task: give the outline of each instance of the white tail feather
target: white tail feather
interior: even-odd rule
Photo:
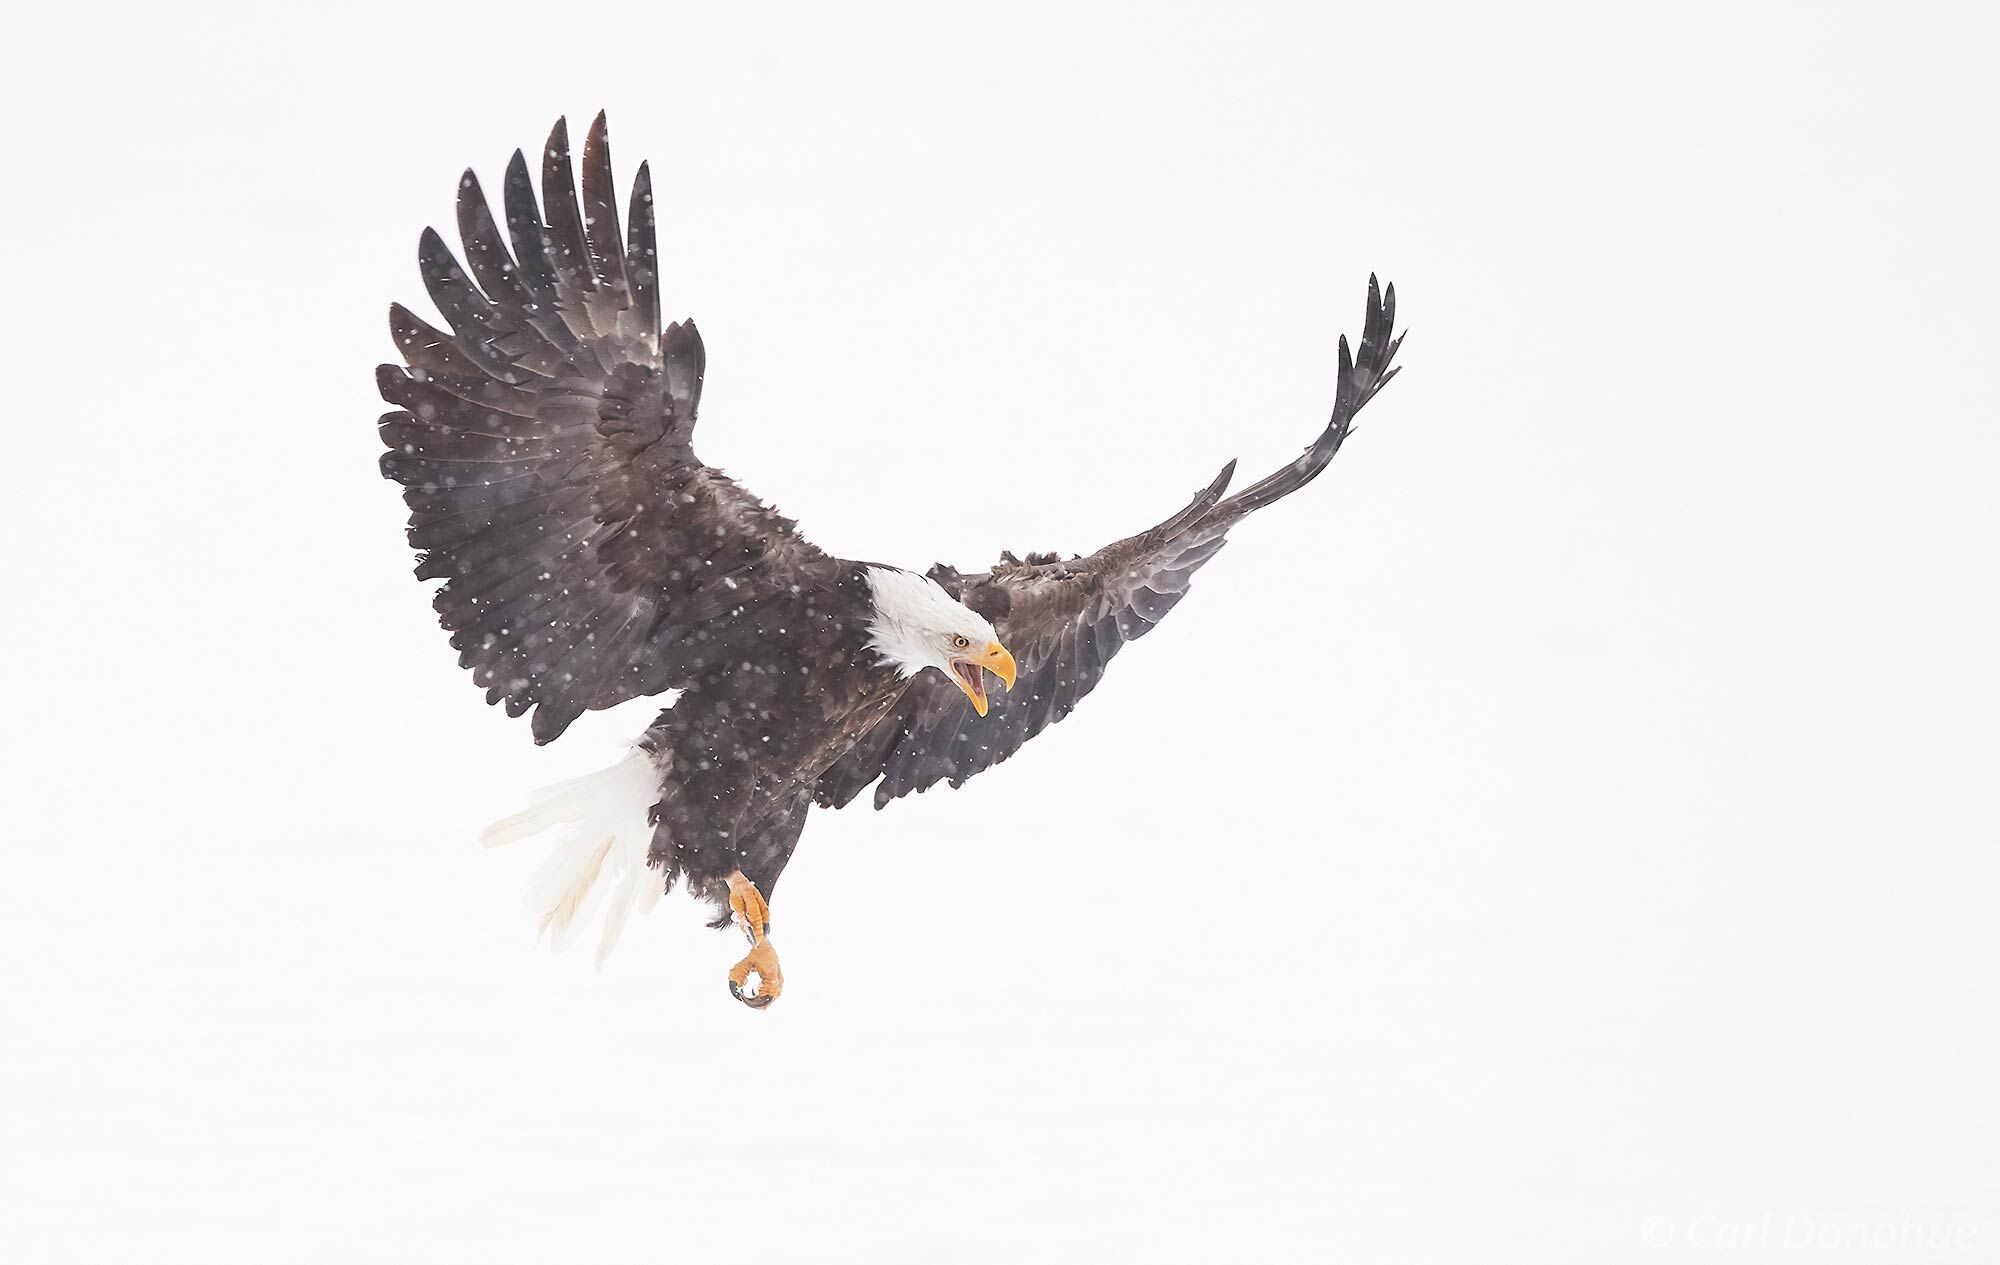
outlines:
[[[556,847],[532,881],[525,899],[556,947],[564,947],[596,892],[611,891],[596,959],[599,966],[615,944],[635,903],[648,910],[664,891],[664,877],[646,865],[654,829],[647,819],[660,794],[660,771],[649,753],[636,749],[622,761],[600,771],[540,790],[529,808],[490,826],[480,838],[489,847],[521,840],[562,826]]]

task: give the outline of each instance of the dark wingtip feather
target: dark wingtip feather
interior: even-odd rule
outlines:
[[[1197,522],[1219,503],[1233,476],[1237,463],[1233,458],[1221,470],[1218,475],[1181,510],[1151,530],[1133,539],[1144,542],[1142,548],[1157,548]]]
[[[632,301],[641,323],[641,332],[657,353],[660,328],[659,263],[654,214],[654,201],[649,162],[642,161],[637,170],[629,204],[626,249],[626,275],[632,291]]]
[[[1381,285],[1378,275],[1371,272],[1358,358],[1346,335],[1338,337],[1338,370],[1332,415],[1321,434],[1300,458],[1231,497],[1219,509],[1220,521],[1231,522],[1287,496],[1317,476],[1332,459],[1351,430],[1354,416],[1397,372],[1390,364],[1403,335],[1394,330],[1395,287]]]
[[[624,247],[620,237],[619,210],[609,148],[606,114],[600,110],[586,136],[582,159],[582,187],[585,235],[591,246],[591,265],[596,278],[614,291],[624,290]]]
[[[553,265],[548,258],[540,210],[535,197],[533,177],[523,151],[516,149],[508,163],[503,183],[503,208],[521,282],[538,304],[551,304],[555,301]]]
[[[469,167],[460,179],[456,210],[459,235],[464,248],[466,266],[481,289],[496,302],[522,309],[534,301],[521,286],[516,265],[500,235],[500,231],[483,188],[475,173]]]
[[[390,331],[392,340],[411,369],[454,376],[485,375],[459,352],[450,336],[416,315],[399,302],[390,306]]]
[[[1221,469],[1218,474],[1198,495],[1190,508],[1200,507],[1200,512],[1204,512],[1218,502],[1226,491],[1233,477],[1237,463],[1235,459],[1231,459]]]
[[[392,337],[400,339],[409,334],[434,334],[442,337],[442,332],[435,329],[400,302],[391,302],[388,312]]]
[[[559,118],[552,131],[540,165],[546,236],[553,253],[552,261],[560,299],[570,320],[589,322],[582,314],[584,298],[597,288],[571,158],[566,118]]]
[[[560,737],[569,724],[569,718],[552,708],[549,702],[544,701],[535,707],[530,723],[531,735],[536,746],[545,745]],[[509,712],[513,714],[510,700]]]

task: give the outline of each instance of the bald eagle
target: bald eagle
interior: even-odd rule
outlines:
[[[641,164],[622,228],[602,113],[584,143],[578,193],[565,121],[558,121],[541,155],[539,205],[527,159],[512,155],[498,220],[469,169],[456,199],[463,263],[433,229],[420,237],[421,276],[450,333],[393,304],[390,327],[405,364],[380,367],[382,474],[403,486],[419,579],[443,581],[433,604],[474,681],[513,717],[529,713],[536,743],[553,741],[584,711],[679,690],[621,764],[549,791],[533,807],[487,831],[490,844],[557,829],[560,842],[531,894],[549,931],[564,938],[589,898],[604,907],[600,961],[630,914],[679,882],[743,931],[751,949],[727,974],[732,995],[761,1009],[783,990],[767,904],[813,807],[841,808],[873,784],[875,807],[943,781],[954,787],[1005,759],[1089,694],[1116,653],[1164,619],[1236,522],[1307,484],[1334,458],[1358,412],[1395,373],[1394,292],[1371,277],[1358,354],[1341,338],[1332,420],[1298,459],[1229,497],[1233,462],[1178,513],[1085,557],[1003,553],[997,566],[971,573],[940,564],[922,572],[834,557],[815,546],[787,519],[697,456],[693,444],[706,355],[692,320],[662,325],[652,182]]]

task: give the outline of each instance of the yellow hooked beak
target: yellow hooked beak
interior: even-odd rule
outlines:
[[[977,714],[983,717],[988,713],[989,707],[983,676],[984,671],[994,672],[1010,692],[1016,679],[1017,666],[1011,653],[996,641],[989,641],[984,649],[953,656],[950,661],[954,681],[970,700]]]

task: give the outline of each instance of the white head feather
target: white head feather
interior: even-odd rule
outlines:
[[[975,653],[998,639],[992,623],[957,600],[933,580],[919,574],[891,567],[867,566],[866,572],[871,588],[875,613],[871,628],[870,646],[907,679],[932,666],[951,677],[950,659],[955,652],[953,637],[964,637]]]

